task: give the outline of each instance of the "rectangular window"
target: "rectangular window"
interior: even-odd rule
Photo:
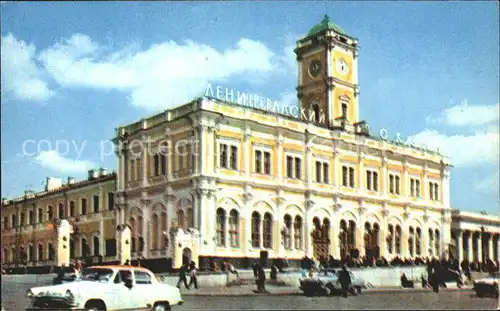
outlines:
[[[24,226],[25,224],[25,214],[22,212],[20,215],[20,226]]]
[[[33,211],[29,211],[29,223],[30,225],[34,224],[34,213]]]
[[[38,221],[39,223],[44,222],[43,211],[42,207],[41,209],[40,207],[38,210]]]
[[[411,196],[415,196],[415,181],[414,179],[410,179],[410,180]]]
[[[155,154],[153,158],[154,172],[154,176],[159,176],[160,174],[160,159],[159,154]]]
[[[97,195],[93,196],[93,211],[94,213],[98,213],[99,211],[99,196],[95,196]]]
[[[264,152],[264,174],[270,175],[271,173],[271,153],[269,152]]]
[[[287,156],[287,177],[289,178],[293,178],[293,157],[289,156]]]
[[[400,178],[399,176],[395,176],[395,188],[396,194],[400,195],[398,194],[400,194]]]
[[[323,182],[325,183],[329,183],[329,165],[327,163],[323,163]]]
[[[366,178],[367,188],[368,190],[372,190],[372,172],[370,171],[366,171]]]
[[[373,189],[374,191],[378,191],[378,172],[373,172]]]
[[[316,182],[320,183],[322,180],[322,175],[321,177],[322,171],[322,163],[320,161],[316,161]]]
[[[81,201],[81,215],[86,215],[87,211],[87,200],[84,198],[82,198]]]
[[[16,215],[14,214],[15,215],[11,215],[11,220],[12,228],[17,227]]]
[[[355,186],[355,182],[354,177],[355,179],[354,172],[354,168],[350,167],[349,170],[349,184],[351,188],[354,188]]]
[[[238,148],[235,146],[231,146],[231,151],[230,164],[230,168],[234,170],[237,170],[238,166],[237,167],[238,157]]]
[[[162,175],[166,175],[166,166],[167,162],[166,164],[167,159],[166,155],[162,154],[160,155],[161,161],[161,171]]]
[[[418,197],[422,196],[420,194],[420,182],[421,181],[417,180],[415,182],[415,192],[417,197]]]
[[[301,168],[301,159],[297,157],[295,159],[295,178],[300,179],[302,179]]]
[[[395,190],[394,192],[394,175],[389,175],[389,192],[393,194],[394,194]]]
[[[74,201],[70,201],[70,217],[75,217],[75,203]]]
[[[227,160],[228,154],[228,145],[224,144],[220,144],[220,167],[225,168],[229,167],[228,166],[228,162]]]
[[[429,197],[432,201],[434,198],[434,183],[430,182],[429,183]]]
[[[8,229],[9,227],[8,217],[6,216],[4,216],[4,229]]]
[[[439,187],[437,183],[434,186],[434,198],[435,200],[439,200]]]
[[[183,146],[179,146],[178,151],[179,149],[178,161],[178,165],[177,170],[181,170],[185,168],[186,168],[186,154],[187,146],[185,145],[181,145]]]
[[[142,180],[141,174],[142,170],[142,159],[138,158],[137,160],[136,158],[136,167],[135,180]]]
[[[108,208],[109,210],[113,210],[114,208],[114,193],[108,193]]]
[[[262,152],[260,150],[256,150],[255,153],[255,172],[258,173],[262,173],[261,167],[262,161]]]
[[[348,187],[349,184],[348,179],[349,181],[348,177],[349,179],[348,172],[348,167],[344,166],[342,168],[343,185],[344,187]]]
[[[135,160],[131,160],[129,163],[129,181],[134,181],[135,179]]]

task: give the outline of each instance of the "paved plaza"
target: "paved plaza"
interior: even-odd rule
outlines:
[[[210,309],[219,310],[244,309],[248,310],[255,309],[277,309],[281,310],[304,309],[328,310],[335,309],[408,309],[466,309],[489,310],[498,308],[498,301],[492,298],[478,298],[470,288],[464,289],[451,289],[443,290],[438,294],[431,291],[418,288],[411,290],[404,290],[397,288],[377,288],[364,291],[360,296],[345,298],[336,296],[324,297],[306,297],[300,294],[296,288],[288,287],[266,286],[270,294],[256,294],[252,292],[255,286],[245,285],[241,286],[218,288],[204,288],[188,290],[182,289],[183,297],[185,301],[184,305],[174,308],[176,310],[191,310]],[[46,285],[42,282],[16,282],[14,277],[7,277],[2,279],[2,307],[7,311],[20,311],[27,307],[28,301],[25,296],[26,291],[29,287]]]

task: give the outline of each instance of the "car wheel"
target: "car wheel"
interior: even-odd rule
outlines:
[[[85,310],[88,311],[105,311],[106,309],[104,302],[96,300],[92,301],[90,301],[85,304]]]
[[[155,303],[154,308],[153,306],[153,311],[164,311],[171,310],[170,306],[168,302],[162,302],[160,303]]]

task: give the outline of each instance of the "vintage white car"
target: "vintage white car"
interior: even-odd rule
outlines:
[[[338,273],[341,269],[327,269],[314,273],[312,277],[306,277],[299,280],[300,284],[299,288],[303,291],[306,296],[311,296],[317,294],[328,295],[332,294],[341,290],[341,286],[338,280]],[[363,288],[366,288],[366,281],[360,277],[356,277],[350,270],[349,272],[351,279],[351,286],[349,290],[351,294],[356,295],[360,294]]]
[[[179,289],[173,286],[159,283],[153,273],[147,269],[139,267],[123,266],[96,266],[83,269],[75,281],[58,285],[31,288],[26,292],[31,301],[32,308],[26,310],[52,310],[56,309],[73,310],[90,310],[94,311],[101,310],[150,310],[159,311],[170,310],[171,306],[183,304]]]
[[[494,296],[495,298],[499,298],[500,272],[494,272],[485,278],[474,280],[473,284],[473,288],[476,293],[478,297],[490,296]]]

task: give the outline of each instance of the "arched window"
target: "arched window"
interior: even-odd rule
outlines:
[[[416,236],[415,240],[416,244],[416,255],[419,256],[421,255],[421,229],[418,227],[416,230]]]
[[[229,233],[230,243],[231,247],[238,247],[239,245],[239,214],[237,210],[233,209],[230,213],[229,220]]]
[[[81,253],[83,258],[84,256],[84,258],[88,256],[89,255],[88,248],[87,240],[84,237],[81,241]]]
[[[11,248],[10,260],[12,263],[16,262],[16,249],[13,245]]]
[[[48,221],[51,221],[53,218],[53,208],[52,206],[48,206],[47,214],[48,216]]]
[[[136,252],[136,223],[135,218],[131,217],[130,216],[129,222],[131,233],[131,252]]]
[[[410,257],[414,257],[414,246],[413,241],[414,243],[414,237],[415,233],[414,232],[414,228],[410,226],[409,228],[408,245]]]
[[[36,259],[34,255],[34,249],[33,245],[29,245],[28,248],[28,256],[27,260],[30,261],[35,261]]]
[[[158,228],[159,223],[158,216],[157,214],[154,214],[152,218],[152,231],[150,243],[151,243],[150,248],[152,250],[156,250],[158,249],[158,245],[157,241],[158,237],[158,232],[159,226]]]
[[[387,238],[386,243],[388,247],[387,248],[389,253],[392,254],[394,253],[394,245],[393,241],[394,235],[394,228],[392,224],[389,224],[388,227],[388,233],[389,231]]]
[[[272,248],[272,238],[273,222],[272,215],[269,213],[265,213],[264,217],[263,230],[263,239],[264,243],[263,244],[264,248]]]
[[[225,235],[226,217],[226,213],[224,209],[220,208],[218,208],[216,213],[217,213],[216,221],[217,229],[217,246],[225,246]]]
[[[255,212],[252,213],[252,222],[251,226],[252,230],[251,231],[252,247],[257,248],[261,247],[260,246],[260,233],[261,217],[259,213],[255,211]]]
[[[330,240],[330,222],[328,218],[324,218],[323,220],[322,231],[322,238],[328,241]]]
[[[44,259],[44,255],[43,246],[40,242],[38,245],[38,261],[43,261]]]
[[[75,258],[75,242],[73,238],[71,238],[70,241],[70,258],[73,259]]]
[[[295,216],[294,225],[294,248],[298,250],[301,250],[303,247],[303,229],[302,218],[299,216]]]
[[[164,249],[168,247],[168,243],[167,242],[168,238],[167,227],[167,216],[166,212],[162,212],[161,217],[161,227],[162,235],[161,244],[161,248]]]
[[[365,225],[364,240],[365,248],[371,248],[371,224],[368,222],[366,222]]]
[[[55,250],[53,245],[52,242],[49,242],[48,245],[49,260],[54,260],[55,258]]]
[[[374,246],[378,247],[379,245],[379,243],[378,242],[380,229],[378,223],[374,223],[373,226],[373,228],[371,232],[371,244]]]
[[[99,238],[96,236],[94,236],[93,239],[93,246],[94,256],[99,256],[100,254],[100,247]]]
[[[396,225],[395,238],[395,244],[396,254],[401,255],[401,238],[402,230],[400,226],[398,225]]]
[[[355,245],[356,226],[356,223],[352,220],[349,221],[348,236],[348,243],[349,247],[354,247]]]
[[[284,227],[282,231],[282,237],[284,248],[288,250],[291,249],[291,239],[292,223],[292,219],[290,215],[286,214],[284,217]]]
[[[178,209],[177,214],[177,219],[178,227],[184,229],[185,221],[185,215],[183,210],[182,209]]]
[[[435,232],[435,248],[436,254],[438,257],[441,253],[440,242],[440,233],[438,229],[436,229]]]
[[[348,107],[346,103],[342,103],[342,117],[347,118],[348,114]]]
[[[65,217],[64,206],[61,202],[58,206],[58,218],[61,219]]]

